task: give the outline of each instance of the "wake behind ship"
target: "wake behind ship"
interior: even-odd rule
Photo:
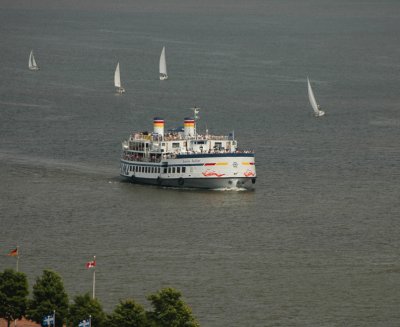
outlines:
[[[164,133],[164,120],[157,117],[153,119],[153,132],[140,132],[132,133],[128,139],[122,142],[122,151],[120,165],[120,175],[136,183],[173,187],[216,189],[253,189],[256,180],[255,159],[254,151],[239,151],[234,135],[220,136],[208,134],[198,134],[196,130],[196,122],[199,109],[194,107],[194,118],[184,118],[184,130],[172,130]]]

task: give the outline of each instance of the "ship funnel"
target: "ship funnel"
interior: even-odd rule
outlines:
[[[184,121],[184,136],[187,137],[193,137],[195,134],[195,120],[191,118],[185,118]]]
[[[164,137],[164,119],[157,117],[155,117],[153,121],[154,134],[155,132],[163,137]]]

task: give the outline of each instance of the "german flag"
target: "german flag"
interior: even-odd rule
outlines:
[[[15,250],[10,251],[7,255],[8,256],[18,256],[19,252],[18,254],[18,248],[13,249]]]

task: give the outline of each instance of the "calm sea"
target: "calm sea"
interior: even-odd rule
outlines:
[[[282,0],[278,1],[112,1],[58,2],[39,0],[28,3],[6,0],[0,3],[0,252],[6,254],[18,244],[21,252],[20,269],[28,275],[31,286],[46,267],[61,273],[70,297],[91,291],[91,271],[85,270],[85,262],[97,255],[96,292],[105,309],[110,312],[120,299],[132,298],[149,308],[146,296],[168,285],[179,289],[203,327],[314,326],[400,326],[400,223],[400,2],[387,0],[375,1]],[[227,192],[178,190],[128,184],[119,179],[120,142],[135,130],[151,130],[153,116],[164,117],[168,129],[180,126],[194,104],[201,108],[199,129],[222,135],[234,130],[241,147],[255,150],[258,178],[255,192]],[[314,120],[307,96],[306,76],[311,80],[317,100],[327,113],[324,118]],[[162,46],[166,46],[169,81],[158,81],[158,61]],[[122,82],[127,91],[122,97],[114,95],[113,72],[120,61]],[[32,48],[41,71],[28,71],[28,55]],[[14,258],[0,255],[0,270],[16,265]]]

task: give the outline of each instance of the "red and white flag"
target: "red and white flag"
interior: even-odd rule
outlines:
[[[86,267],[87,269],[92,268],[94,268],[96,265],[96,261],[90,261],[86,263]]]
[[[18,256],[19,254],[18,247],[8,253],[7,256]]]

